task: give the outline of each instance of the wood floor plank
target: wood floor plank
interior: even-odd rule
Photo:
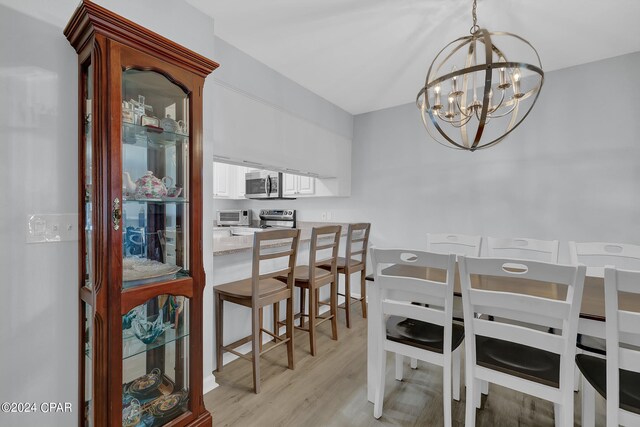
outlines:
[[[243,360],[237,360],[225,366],[224,372],[215,374],[219,387],[204,396],[205,406],[212,413],[215,427],[288,426],[315,427],[443,426],[442,389],[442,368],[420,362],[417,370],[410,369],[406,359],[404,381],[394,380],[394,360],[392,355],[388,356],[384,411],[380,420],[373,418],[373,405],[366,400],[366,319],[362,319],[359,306],[353,305],[352,329],[345,328],[344,312],[339,309],[339,341],[332,341],[330,323],[325,323],[318,328],[318,354],[313,358],[309,353],[309,341],[306,332],[296,330],[296,370],[287,369],[286,348],[276,349],[261,358],[262,392],[258,395],[253,394],[251,364]],[[483,408],[477,412],[477,427],[553,427],[553,404],[491,384],[488,398],[483,398]],[[465,393],[462,389],[460,402],[453,402],[453,426],[464,426]],[[596,400],[596,426],[605,426],[604,401],[598,396]],[[575,393],[575,425],[580,425],[580,393]]]

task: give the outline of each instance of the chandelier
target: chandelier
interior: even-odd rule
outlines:
[[[514,34],[503,32],[490,32],[477,25],[476,0],[473,0],[472,14],[473,25],[470,29],[470,36],[463,36],[446,45],[436,56],[427,73],[425,85],[419,91],[416,102],[429,135],[438,142],[448,147],[471,151],[490,147],[500,142],[527,117],[537,99],[544,80],[544,74],[538,53],[528,41]],[[517,61],[508,60],[504,48],[521,56]]]

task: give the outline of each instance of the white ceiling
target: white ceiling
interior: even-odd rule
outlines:
[[[471,0],[186,0],[215,19],[215,31],[218,36],[287,77],[353,114],[368,112],[414,101],[419,87],[424,84],[426,70],[436,54],[445,44],[468,33],[471,23]],[[478,0],[478,24],[492,31],[509,31],[524,37],[538,50],[545,72],[633,52],[640,51],[640,0]]]

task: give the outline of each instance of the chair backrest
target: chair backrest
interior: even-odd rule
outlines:
[[[296,260],[299,244],[300,229],[281,229],[257,232],[254,235],[252,267],[252,288],[253,304],[256,305],[259,293],[259,281],[262,279],[272,278],[280,276],[287,276],[287,286],[293,290]],[[269,261],[278,264],[284,264],[275,260],[285,258],[287,267],[264,273],[261,272],[261,261]]]
[[[628,244],[613,243],[593,242],[577,243],[571,240],[568,244],[571,262],[575,264],[581,263],[587,265],[587,275],[591,276],[604,277],[604,267],[608,264],[620,269],[631,270],[640,270],[640,246]]]
[[[445,254],[452,253],[454,254],[478,257],[480,254],[482,236],[475,236],[459,234],[441,234],[427,233],[427,244],[426,249],[430,252],[441,253]]]
[[[345,255],[346,261],[351,260],[366,264],[366,259],[367,255],[369,234],[371,223],[355,223],[348,225],[347,240],[346,239]],[[347,262],[347,266],[350,264]]]
[[[330,265],[332,276],[337,275],[337,261],[340,238],[342,228],[338,225],[328,225],[330,226],[316,227],[312,228],[312,233],[310,246],[309,261],[310,280],[314,280],[315,273],[315,268],[320,265]],[[326,257],[327,252],[330,252],[330,256]],[[324,255],[324,258],[318,258]]]
[[[558,258],[559,240],[554,240],[551,241],[526,238],[501,238],[487,237],[487,257],[496,258],[507,258],[555,263],[558,263]]]
[[[377,305],[379,318],[371,321],[380,322],[381,328],[380,332],[386,336],[384,324],[385,315],[395,315],[444,326],[444,346],[443,350],[445,354],[451,351],[452,316],[453,308],[453,296],[455,277],[456,254],[440,254],[408,249],[381,249],[371,248],[371,255],[375,279],[374,283],[378,290],[379,299],[368,303]],[[447,273],[443,277],[445,281],[427,280],[427,268],[431,269],[442,270]],[[384,270],[392,265],[396,272],[395,274]],[[420,270],[424,278],[412,273]],[[415,305],[410,302],[426,304],[429,306]],[[406,267],[406,273],[400,270]]]
[[[640,338],[640,313],[636,311],[630,311],[618,302],[624,297],[618,293],[627,293],[640,294],[640,271],[621,270],[607,265],[604,270],[605,293],[607,371],[606,381],[607,397],[607,425],[632,425],[638,422],[637,414],[634,421],[624,420],[625,414],[617,409],[620,407],[620,389],[619,370],[640,372],[640,349],[638,345]]]
[[[581,304],[586,267],[582,265],[575,266],[505,258],[478,258],[459,256],[458,261],[463,302],[465,337],[465,344],[471,352],[471,363],[476,363],[475,336],[480,336],[502,340],[536,348],[561,355],[560,388],[573,385],[573,371],[578,320]],[[563,285],[567,287],[566,297],[558,300],[557,285]],[[561,336],[547,333],[547,328],[561,329]],[[476,312],[493,317],[495,321],[475,317]],[[533,325],[543,326],[544,331],[536,329]]]

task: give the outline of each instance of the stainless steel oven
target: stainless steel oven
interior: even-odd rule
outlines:
[[[266,171],[245,173],[245,198],[258,199],[278,198],[282,196],[282,173]]]

